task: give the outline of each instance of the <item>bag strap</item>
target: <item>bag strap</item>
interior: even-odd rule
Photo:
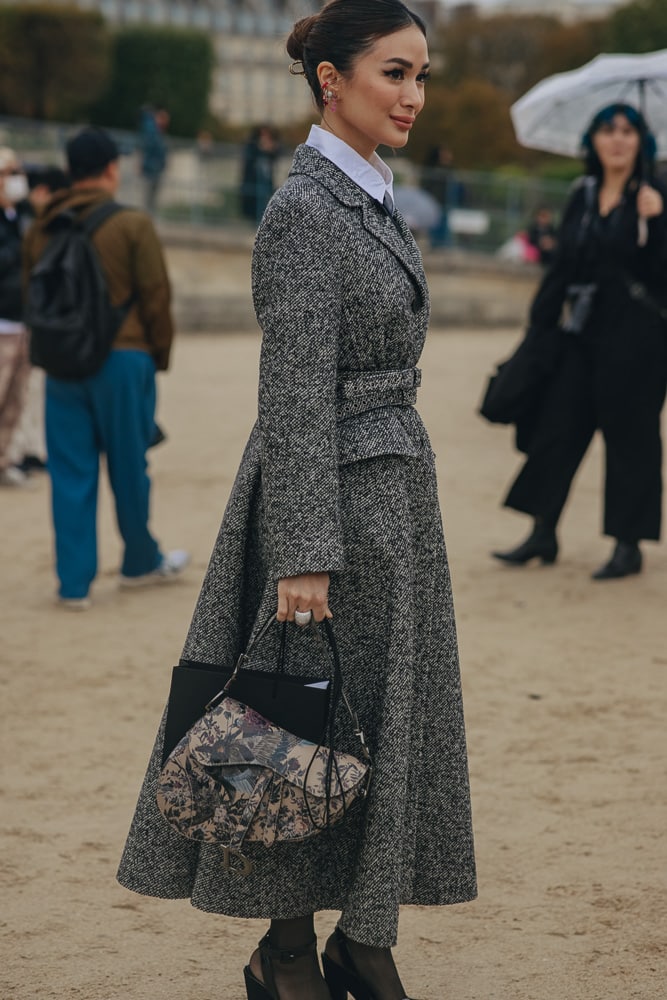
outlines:
[[[329,724],[329,735],[333,736],[333,723],[339,703],[342,702],[351,720],[353,731],[359,741],[364,762],[370,765],[371,759],[363,729],[349,699],[344,687],[340,658],[332,624],[328,618],[322,622],[328,643],[327,647],[320,628],[313,620],[308,627],[316,637],[325,658],[332,665],[333,680],[330,703]],[[223,689],[223,694],[227,694],[235,681],[241,668],[249,662],[252,650],[261,642],[277,619],[276,613],[272,613],[260,627],[250,641],[245,651],[238,657],[233,673]],[[284,627],[281,639],[280,669],[277,675],[277,682],[284,671],[284,656],[286,637],[286,623],[282,623]]]
[[[111,199],[104,202],[91,211],[83,218],[78,218],[77,222],[89,240],[93,235],[101,225],[111,217],[124,209],[124,206]],[[127,314],[138,298],[137,294],[133,289],[127,299],[118,307],[123,313]]]
[[[81,218],[79,224],[89,238],[93,235],[96,230],[109,218],[118,212],[123,210],[123,206],[111,199],[104,202],[90,212],[83,218]]]
[[[328,639],[334,667],[334,677],[338,680],[340,696],[351,720],[353,731],[360,743],[363,757],[366,763],[371,764],[371,758],[365,738],[364,732],[357,714],[352,707],[344,686],[339,654],[332,624],[329,619],[324,619],[322,623]],[[326,654],[327,652],[321,632],[314,623],[313,625],[315,633]],[[334,703],[334,713],[338,704]]]
[[[621,274],[626,285],[627,290],[631,298],[657,314],[663,321],[667,321],[667,307],[663,306],[649,291],[646,285],[632,277],[627,271],[622,270]]]
[[[366,766],[366,795],[372,774],[372,761],[363,730],[344,689],[340,658],[331,622],[326,618],[322,623],[328,644],[324,640],[320,627],[312,619],[308,627],[316,636],[325,657],[333,667],[333,680],[330,694],[328,718],[319,744],[315,749],[306,772],[304,792],[304,802],[311,821],[318,830],[331,830],[331,799],[334,776],[342,793],[343,816],[348,810],[342,783],[337,756],[334,747],[334,729],[338,706],[342,701],[351,719],[353,731],[360,745],[363,762]],[[317,821],[310,806],[307,789],[308,776],[323,742],[328,739],[328,749],[325,773],[325,816],[323,824]],[[265,636],[278,617],[273,612],[260,627],[244,651],[238,658],[232,675],[220,694],[211,705],[228,693],[243,665],[249,662],[251,652]],[[284,672],[286,637],[286,623],[282,623],[283,627],[280,639],[279,670],[276,675],[276,684]]]

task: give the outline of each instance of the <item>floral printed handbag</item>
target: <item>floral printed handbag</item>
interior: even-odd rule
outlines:
[[[269,847],[277,842],[300,841],[315,835],[341,820],[355,801],[365,798],[371,778],[371,760],[360,725],[343,689],[339,655],[330,621],[310,625],[333,669],[326,737],[329,746],[316,744],[290,733],[233,696],[234,682],[242,666],[248,664],[251,651],[276,618],[273,614],[238,660],[233,675],[218,696],[209,703],[203,716],[194,724],[169,755],[158,779],[157,804],[162,815],[180,835],[194,840],[218,844],[224,849],[224,867],[240,874],[249,874],[254,865],[240,853],[245,841],[258,841]],[[350,715],[354,731],[360,743],[361,759],[335,750],[331,747],[336,711],[341,700]],[[328,649],[322,637],[321,626],[328,638]]]

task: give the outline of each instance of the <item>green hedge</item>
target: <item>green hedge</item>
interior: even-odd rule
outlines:
[[[205,121],[214,63],[214,50],[210,37],[204,32],[192,29],[140,26],[121,30],[114,35],[111,78],[108,89],[92,110],[92,120],[101,125],[130,129],[136,128],[139,110],[143,104],[163,105],[170,112],[170,133],[186,137],[194,136]]]
[[[90,104],[108,83],[110,37],[100,14],[71,6],[29,4],[25,5],[0,5],[0,113],[30,118],[72,120],[86,112]]]

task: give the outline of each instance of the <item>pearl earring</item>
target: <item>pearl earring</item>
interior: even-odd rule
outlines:
[[[324,105],[329,107],[331,111],[335,113],[337,108],[337,95],[331,88],[325,85],[322,90],[322,100]]]

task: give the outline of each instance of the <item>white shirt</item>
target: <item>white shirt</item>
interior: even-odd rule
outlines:
[[[305,144],[316,149],[339,168],[355,183],[380,204],[384,204],[385,194],[389,197],[392,209],[395,203],[393,192],[393,175],[391,170],[375,152],[368,161],[350,146],[332,133],[316,125],[313,125]]]

